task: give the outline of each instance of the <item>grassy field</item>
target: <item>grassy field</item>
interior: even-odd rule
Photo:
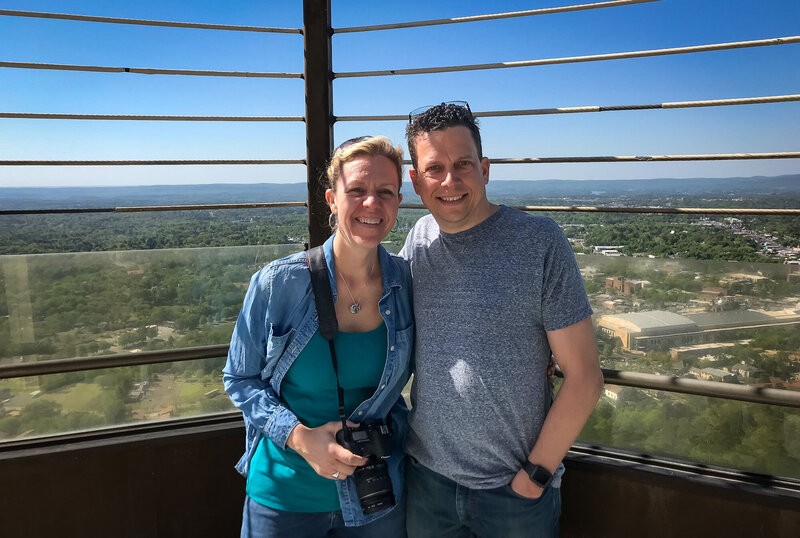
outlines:
[[[142,399],[136,402],[127,401],[117,403],[127,409],[124,421],[163,420],[171,417],[186,416],[235,410],[223,388],[220,376],[210,374],[189,376],[164,372],[159,374],[150,384]],[[14,417],[22,409],[34,402],[55,402],[61,409],[55,413],[62,418],[55,417],[55,427],[70,428],[62,419],[70,413],[88,413],[101,417],[105,416],[104,406],[113,405],[112,389],[103,388],[99,383],[80,382],[68,385],[49,392],[39,392],[38,377],[5,380],[0,383],[0,388],[8,388],[11,392],[11,398],[4,406],[6,412],[14,411]],[[401,392],[408,403],[411,380]],[[11,419],[11,415],[0,412],[0,423]],[[220,392],[209,399],[206,394],[216,389]],[[27,435],[34,432],[17,433]]]
[[[79,383],[45,394],[40,398],[53,401],[62,406],[62,412],[98,412],[97,401],[103,389],[98,385],[94,383]]]

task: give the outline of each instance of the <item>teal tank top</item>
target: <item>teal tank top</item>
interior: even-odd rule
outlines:
[[[295,512],[323,512],[340,510],[340,506],[335,481],[318,475],[298,453],[289,448],[282,449],[263,436],[250,463],[246,487],[247,495],[261,504],[276,509]],[[304,425],[313,428],[338,419],[338,407],[337,386],[328,343],[317,331],[295,360],[283,379],[281,386],[281,398]],[[334,343],[338,361],[339,381],[343,389],[346,413],[348,417],[357,406],[374,394],[385,366],[387,339],[387,326],[383,322],[377,329],[364,333],[338,332]]]

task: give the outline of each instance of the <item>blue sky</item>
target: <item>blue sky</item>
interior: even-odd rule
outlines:
[[[657,2],[579,12],[433,27],[333,35],[334,72],[471,64],[596,54],[800,35],[800,3],[796,0],[663,0]],[[334,80],[334,103],[336,115],[403,114],[418,106],[454,99],[468,100],[473,111],[651,103],[776,95],[800,93],[800,44],[577,64],[439,74]],[[530,157],[778,152],[800,150],[800,102],[743,106],[482,119],[484,150],[489,157]],[[0,59],[6,61],[188,69],[303,72],[303,44],[301,35],[163,28],[0,16]],[[136,75],[0,68],[0,110],[6,112],[202,115],[303,115],[304,92],[301,80]],[[0,119],[0,159],[303,159],[306,129],[302,123],[221,123]],[[7,9],[135,18],[299,28],[303,25],[300,0],[198,0],[190,1],[6,0],[1,7]],[[273,182],[305,181],[305,167],[296,166],[70,167],[0,167],[0,187]],[[800,172],[799,159],[761,161],[532,165],[492,165],[491,179],[607,179],[776,175]],[[577,0],[501,1],[406,1],[369,3],[333,0],[333,28],[503,12],[581,3]],[[404,146],[403,122],[339,122],[336,141],[363,134],[385,134]]]

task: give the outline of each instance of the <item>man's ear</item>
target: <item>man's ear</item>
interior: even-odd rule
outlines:
[[[481,160],[481,168],[484,181],[484,184],[487,184],[489,180],[489,173],[490,163],[488,157],[483,157]]]
[[[410,169],[409,170],[409,175],[412,182],[413,188],[414,186],[415,193],[420,194],[418,184],[419,177],[417,172],[416,169],[412,168]]]

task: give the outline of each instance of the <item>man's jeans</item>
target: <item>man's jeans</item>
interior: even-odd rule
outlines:
[[[404,517],[405,507],[403,501],[384,516],[363,526],[353,527],[344,527],[341,511],[308,513],[290,512],[274,509],[260,504],[247,496],[244,504],[241,534],[241,538],[303,538],[328,537],[332,536],[346,538],[405,538]]]
[[[476,536],[484,538],[557,537],[561,504],[560,489],[548,487],[539,499],[530,499],[517,495],[508,484],[499,488],[482,490],[464,487],[426,468],[411,457],[407,457],[406,472],[407,496],[407,530],[409,538],[464,538]]]

